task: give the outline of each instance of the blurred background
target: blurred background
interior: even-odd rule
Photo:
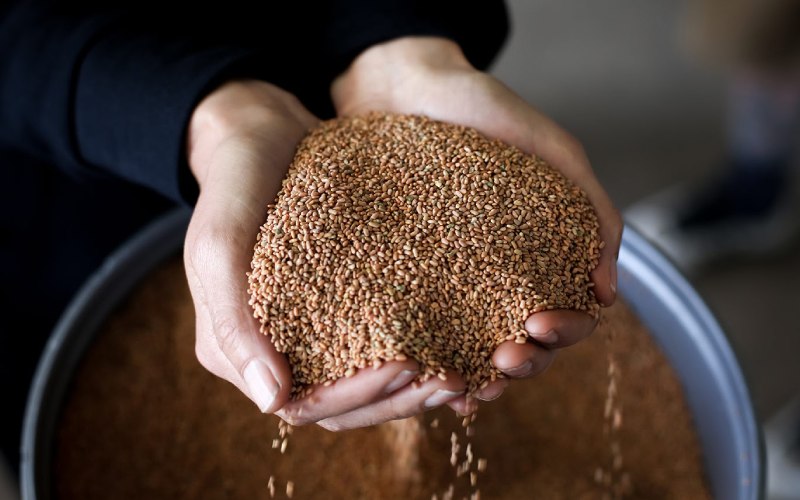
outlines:
[[[676,184],[697,185],[719,173],[726,150],[727,93],[731,74],[709,65],[686,47],[687,2],[618,0],[595,2],[584,0],[511,0],[512,37],[492,71],[503,81],[581,140],[601,181],[621,211]],[[800,391],[800,281],[800,245],[793,243],[761,259],[724,259],[688,276],[726,331],[745,373],[758,416],[765,425],[771,425],[770,446],[781,446],[798,436],[800,418],[787,418]],[[800,498],[800,467],[793,477],[771,477],[771,498]]]

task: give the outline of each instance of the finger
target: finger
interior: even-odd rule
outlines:
[[[432,378],[421,384],[411,384],[387,397],[371,404],[346,413],[319,421],[319,425],[329,430],[338,431],[360,428],[409,417],[445,404],[452,400],[463,396],[466,387],[463,380],[454,372],[448,372],[446,380],[442,380],[437,377]]]
[[[469,415],[478,410],[478,400],[487,402],[492,401],[500,397],[510,382],[506,379],[498,379],[488,383],[484,388],[477,391],[473,397],[466,395],[455,399],[448,402],[447,405],[453,409],[458,415]]]
[[[253,399],[249,389],[241,376],[221,351],[213,334],[213,330],[210,326],[210,320],[204,310],[199,310],[196,316],[196,334],[195,351],[196,357],[202,366],[207,370],[216,376],[230,382],[249,398]]]
[[[195,267],[192,273],[195,284],[193,294],[198,312],[197,337],[205,352],[206,359],[211,359],[212,371],[239,387],[246,386],[245,394],[252,399],[262,412],[271,412],[282,406],[288,397],[291,384],[291,374],[285,358],[275,350],[269,339],[259,331],[259,326],[250,312],[243,269],[234,263],[238,260],[219,241],[215,243],[205,243],[205,250],[192,250],[204,254],[201,259],[194,253],[194,267],[199,262],[206,262],[205,269],[198,274]]]
[[[525,325],[525,329],[535,341],[547,348],[560,348],[572,345],[588,337],[593,331],[599,321],[586,313],[580,311],[564,310],[551,310],[536,313],[527,318]]]
[[[478,400],[473,396],[467,395],[465,394],[447,402],[447,406],[454,410],[458,416],[467,416],[477,411],[478,407]]]
[[[384,398],[411,383],[419,374],[418,365],[412,360],[400,362],[396,361],[385,363],[378,369],[367,368],[360,370],[352,377],[339,379],[329,386],[316,386],[310,395],[299,400],[287,403],[277,415],[293,425],[303,425],[346,413]]]
[[[623,225],[618,213],[614,208],[614,217],[613,222],[605,225],[601,225],[600,232],[601,241],[607,243],[601,251],[599,262],[597,267],[592,271],[591,276],[592,280],[595,284],[594,292],[599,304],[605,307],[612,305],[616,299],[617,291],[617,264],[623,229]]]
[[[500,397],[509,384],[509,381],[505,379],[498,379],[491,382],[485,387],[476,392],[476,398],[482,401],[492,401]]]
[[[206,169],[199,198],[187,233],[184,255],[187,276],[198,316],[207,318],[198,324],[200,338],[212,338],[237,375],[232,377],[229,370],[218,369],[219,373],[228,373],[227,379],[238,386],[243,382],[249,389],[245,392],[257,405],[262,412],[271,412],[281,407],[288,398],[291,382],[291,373],[285,359],[261,332],[248,303],[246,273],[249,269],[253,244],[263,219],[266,204],[273,200],[294,151],[294,146],[306,132],[296,123],[293,131],[287,123],[277,120],[274,125],[281,129],[277,131],[262,130],[263,137],[242,141],[228,140],[210,155],[211,168]]]
[[[555,356],[555,351],[549,350],[530,342],[523,344],[518,344],[513,341],[508,341],[501,344],[494,352],[492,358],[493,365],[511,378],[525,378],[532,377],[541,373],[551,364]]]

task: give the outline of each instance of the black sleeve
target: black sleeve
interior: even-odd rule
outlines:
[[[506,13],[501,1],[472,2],[404,0],[333,0],[316,3],[231,0],[203,7],[201,1],[188,4],[173,18],[159,2],[144,0],[133,2],[69,2],[24,0],[0,6],[0,148],[21,150],[79,177],[110,174],[150,188],[174,200],[192,202],[198,193],[185,159],[185,130],[192,111],[203,96],[227,78],[250,77],[269,80],[315,102],[328,102],[328,84],[358,53],[373,44],[406,35],[439,35],[457,40],[473,63],[483,68],[500,48],[506,32]],[[329,110],[331,106],[312,106],[313,111]]]
[[[67,9],[57,3],[22,1],[4,11],[0,26],[0,146],[21,150],[51,163],[77,176],[101,175],[108,172],[132,182],[147,186],[174,200],[192,200],[196,188],[185,165],[184,148],[184,131],[192,110],[198,101],[216,82],[252,57],[252,51],[239,47],[225,47],[202,43],[196,39],[170,36],[136,16],[120,11],[93,9]]]
[[[505,41],[509,28],[508,13],[502,0],[329,0],[327,4],[329,22],[322,26],[322,31],[329,43],[324,44],[331,74],[335,75],[343,71],[358,54],[372,45],[403,36],[439,36],[451,39],[458,43],[471,63],[479,69],[486,69],[498,53]]]

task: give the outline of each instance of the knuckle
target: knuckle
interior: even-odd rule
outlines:
[[[531,378],[539,375],[543,373],[552,363],[555,357],[555,353],[552,351],[548,351],[545,355],[537,356],[534,362],[534,366],[532,372],[525,378]]]
[[[341,424],[334,420],[327,419],[317,422],[317,425],[331,432],[340,432],[346,429]]]
[[[312,422],[308,419],[301,417],[299,408],[289,407],[285,407],[275,414],[292,426],[301,427]]]
[[[237,322],[232,318],[226,317],[214,320],[214,336],[218,346],[223,353],[230,358],[242,348],[242,340],[239,334],[239,330]]]
[[[617,207],[612,207],[612,211],[614,216],[614,235],[616,242],[621,241],[624,226],[622,216],[620,211]]]
[[[206,268],[208,263],[218,261],[225,255],[225,251],[230,245],[232,239],[226,230],[219,230],[209,227],[199,228],[186,238],[186,248],[184,252],[186,263],[196,269],[202,269]]]
[[[199,363],[207,370],[213,372],[213,365],[212,358],[210,354],[201,342],[198,340],[195,344],[195,355]]]
[[[389,397],[384,402],[384,407],[383,416],[377,414],[372,416],[372,420],[376,423],[380,423],[384,421],[402,418],[401,416],[403,413],[403,409],[395,398]]]

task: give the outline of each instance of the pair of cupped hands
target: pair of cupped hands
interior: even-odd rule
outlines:
[[[231,81],[214,90],[195,108],[188,130],[188,155],[190,167],[201,189],[185,240],[185,268],[196,311],[196,354],[201,364],[212,373],[232,383],[265,413],[275,413],[293,425],[316,423],[329,430],[346,430],[411,416],[446,403],[462,415],[475,411],[477,402],[465,394],[465,382],[455,373],[449,373],[445,381],[435,377],[421,384],[412,383],[420,371],[414,360],[387,362],[378,369],[368,368],[326,387],[318,387],[310,396],[290,402],[291,370],[284,356],[277,352],[252,315],[246,281],[256,237],[266,217],[266,206],[276,197],[298,143],[319,121],[292,95],[269,83],[258,81]],[[620,216],[596,179],[580,143],[497,80],[471,66],[455,42],[435,37],[408,37],[367,48],[332,84],[331,95],[339,117],[376,111],[426,115],[434,119],[469,126],[546,160],[586,192],[600,219],[600,237],[605,243],[598,266],[591,274],[599,303],[610,306],[616,296],[616,260],[622,229]],[[491,383],[475,395],[480,401],[499,398],[510,380],[533,377],[550,365],[557,350],[586,338],[596,326],[596,320],[584,313],[573,311],[543,311],[528,317],[524,325],[534,342],[501,344],[492,355],[493,365],[509,377]]]

